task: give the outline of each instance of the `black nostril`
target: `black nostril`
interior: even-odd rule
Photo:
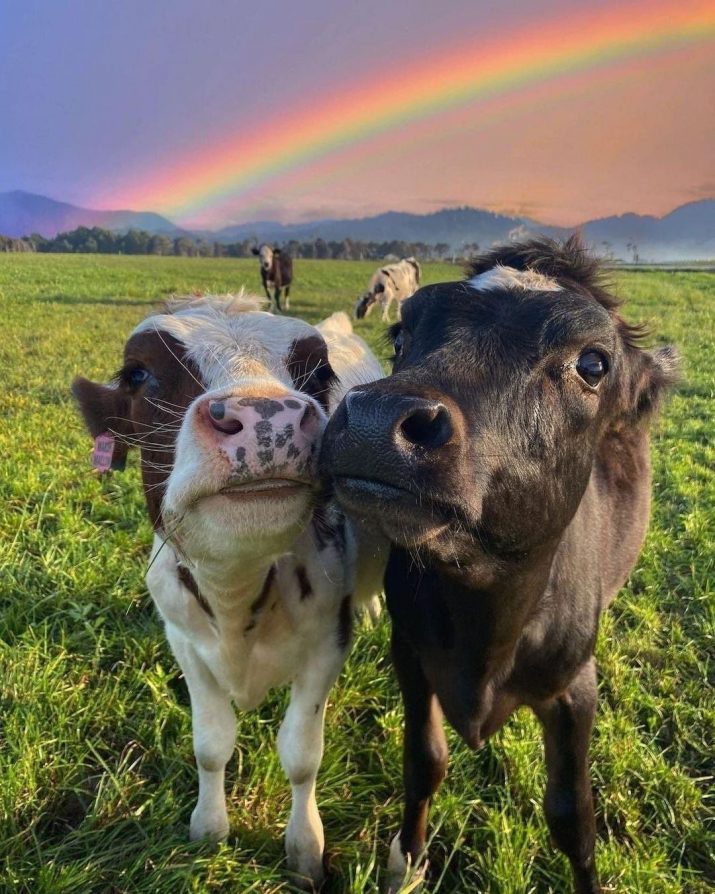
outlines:
[[[236,419],[227,419],[220,421],[211,418],[210,420],[214,429],[228,435],[238,434],[244,427],[240,421]]]
[[[210,401],[208,410],[209,421],[214,429],[222,433],[229,435],[238,434],[243,428],[243,424],[236,418],[226,418],[226,405],[221,401]]]
[[[415,445],[432,449],[439,448],[448,442],[453,432],[452,424],[449,412],[443,404],[436,403],[430,406],[423,406],[415,409],[401,421],[399,428],[402,435],[407,441]]]

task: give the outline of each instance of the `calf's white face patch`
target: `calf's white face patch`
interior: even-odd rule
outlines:
[[[262,267],[267,273],[271,269],[273,262],[273,249],[267,245],[262,245],[259,250],[259,259]]]
[[[317,330],[302,321],[287,317],[279,317],[260,310],[266,304],[260,299],[240,296],[232,299],[225,308],[217,302],[208,305],[204,300],[188,304],[170,314],[161,314],[147,318],[136,327],[133,334],[154,331],[171,335],[183,344],[187,358],[198,368],[201,380],[207,391],[235,386],[239,382],[246,385],[254,384],[258,388],[268,380],[277,381],[290,388],[294,386],[285,362],[292,343],[315,334]]]
[[[509,266],[496,265],[496,266],[478,275],[467,281],[467,285],[478,291],[489,291],[502,289],[507,290],[538,291],[561,291],[562,287],[556,280],[548,276],[532,270],[518,270]]]
[[[162,506],[167,519],[186,517],[186,537],[200,517],[206,531],[222,529],[275,533],[298,525],[309,508],[314,479],[314,464],[327,417],[318,399],[300,390],[300,381],[293,382],[289,361],[295,345],[321,338],[315,328],[301,321],[269,314],[257,309],[262,304],[254,299],[233,299],[229,314],[215,304],[191,304],[170,314],[155,315],[142,322],[134,333],[151,332],[172,337],[181,344],[183,357],[176,356],[176,363],[188,362],[205,390],[186,408],[177,437],[174,461]]]

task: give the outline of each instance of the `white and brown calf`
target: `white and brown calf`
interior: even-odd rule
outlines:
[[[293,262],[291,257],[284,251],[264,243],[252,249],[252,253],[259,257],[262,283],[267,298],[271,303],[271,308],[280,312],[282,311],[280,300],[282,290],[285,298],[285,309],[290,309],[290,288],[293,277]]]
[[[146,583],[165,624],[167,637],[184,674],[190,693],[200,795],[189,824],[191,837],[225,838],[229,827],[224,788],[224,768],[234,749],[235,719],[232,703],[244,710],[257,706],[273,686],[292,684],[291,700],[278,736],[279,755],[292,787],[293,803],[285,838],[289,867],[307,881],[317,882],[322,878],[323,832],[315,797],[315,779],[322,756],[325,704],[348,651],[354,605],[380,588],[382,568],[377,554],[361,564],[360,581],[355,574],[358,547],[354,533],[335,504],[322,500],[316,488],[315,461],[326,419],[350,385],[379,378],[382,369],[362,340],[353,335],[346,315],[336,315],[318,329],[298,320],[262,312],[260,300],[241,296],[231,299],[199,299],[144,320],[129,337],[117,381],[107,386],[77,378],[72,386],[91,434],[99,438],[100,464],[122,464],[129,446],[139,446],[145,496],[156,534]]]
[[[372,275],[367,288],[356,304],[354,312],[357,319],[361,319],[367,316],[375,304],[380,304],[383,310],[382,315],[383,321],[388,321],[390,305],[395,300],[397,304],[397,320],[401,315],[401,304],[415,293],[419,287],[421,279],[421,266],[414,257],[402,258],[399,262],[381,267]]]

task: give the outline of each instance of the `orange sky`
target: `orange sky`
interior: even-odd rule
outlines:
[[[326,97],[346,95],[377,76],[428,61],[462,41],[476,54],[532,35],[546,47],[553,28],[567,35],[587,17],[628,16],[631,6],[646,24],[667,8],[708,14],[707,0],[618,0],[426,0],[369,0],[336,6],[333,0],[273,0],[269,20],[262,5],[219,2],[210,10],[197,0],[127,0],[110,18],[94,0],[68,0],[60,5],[29,0],[11,7],[0,31],[0,98],[0,190],[23,189],[89,207],[118,207],[130,201],[137,210],[170,211],[182,204],[181,180],[166,207],[151,206],[152,185],[186,160],[205,159],[209,174],[211,153],[231,133],[269,141],[285,111],[317,108]],[[405,125],[266,180],[258,189],[208,205],[198,218],[177,221],[212,228],[247,220],[299,221],[325,217],[364,216],[392,209],[425,212],[448,206],[469,205],[525,214],[547,223],[571,225],[591,218],[630,211],[660,215],[685,202],[715,195],[715,42],[712,38],[678,49],[661,49],[636,61],[606,61],[603,68],[553,78]]]
[[[591,218],[631,211],[660,215],[685,202],[715,195],[715,67],[710,46],[699,46],[642,61],[618,65],[581,83],[548,84],[526,93],[495,118],[468,108],[408,128],[401,143],[378,138],[358,158],[336,159],[330,178],[311,181],[309,170],[301,183],[255,207],[254,216],[259,219],[288,217],[363,216],[390,208],[423,212],[461,203],[530,216],[548,223],[571,225]]]

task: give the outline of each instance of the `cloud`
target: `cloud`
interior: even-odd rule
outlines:
[[[704,199],[715,198],[715,181],[708,181],[695,186],[688,190],[688,195],[697,199]]]
[[[539,204],[527,201],[518,201],[516,202],[486,202],[482,207],[497,214],[514,217],[523,217],[538,220],[543,213],[543,207]]]

